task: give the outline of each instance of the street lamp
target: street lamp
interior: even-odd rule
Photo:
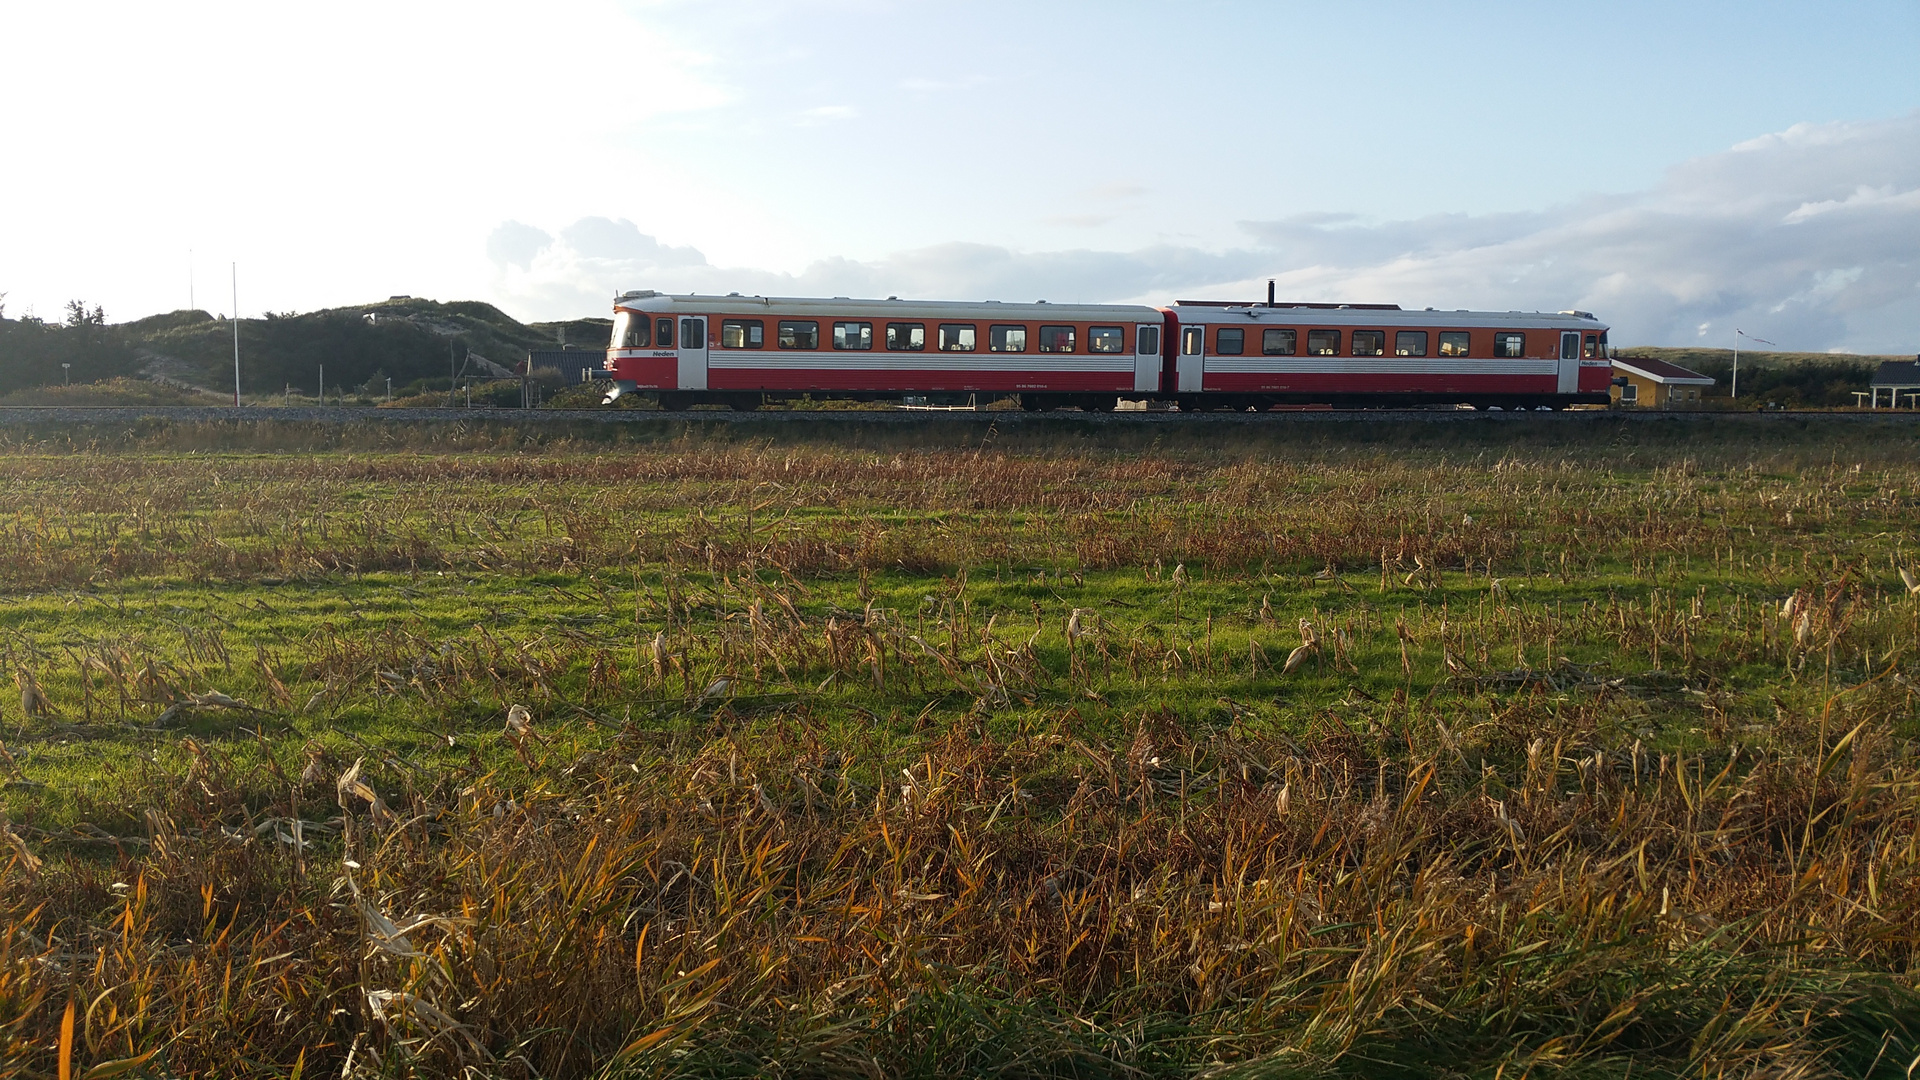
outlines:
[[[70,385],[70,374],[71,362],[62,362],[63,374],[63,385]]]
[[[1732,379],[1731,383],[1730,398],[1737,400],[1739,347],[1740,339],[1744,337],[1752,341],[1777,347],[1776,343],[1745,334],[1743,330],[1736,328],[1733,346]]]

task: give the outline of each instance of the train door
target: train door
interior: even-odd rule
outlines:
[[[707,322],[705,317],[684,317],[679,320],[678,375],[678,387],[684,390],[707,390]]]
[[[1562,332],[1557,373],[1557,392],[1561,394],[1578,393],[1580,362],[1580,334],[1576,332]]]
[[[1177,365],[1177,392],[1184,393],[1203,391],[1205,325],[1182,327],[1182,335]]]
[[[1137,393],[1157,393],[1160,389],[1161,365],[1161,327],[1157,324],[1138,324],[1136,328],[1136,348],[1133,390]]]

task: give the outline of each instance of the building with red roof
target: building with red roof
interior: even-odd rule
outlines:
[[[1615,404],[1648,408],[1682,407],[1699,401],[1703,388],[1715,385],[1716,380],[1700,373],[1659,359],[1640,357],[1614,357],[1611,362],[1614,372],[1612,399]]]

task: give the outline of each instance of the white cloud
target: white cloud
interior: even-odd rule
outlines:
[[[488,244],[501,302],[545,316],[599,311],[618,288],[812,295],[895,295],[946,298],[1167,301],[1189,296],[1257,297],[1273,276],[1283,298],[1424,306],[1594,311],[1615,326],[1617,342],[1652,344],[1727,335],[1735,325],[1795,349],[1906,353],[1920,337],[1920,112],[1884,121],[1802,125],[1683,163],[1651,189],[1623,195],[1593,196],[1544,211],[1370,222],[1345,213],[1315,212],[1242,223],[1250,244],[1221,252],[1170,244],[1126,252],[1025,252],[985,245],[950,242],[874,260],[820,259],[797,274],[715,267],[694,249],[665,247],[629,222],[582,221],[530,250],[527,226],[505,223]]]

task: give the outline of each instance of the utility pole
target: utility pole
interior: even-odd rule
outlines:
[[[319,375],[319,380],[318,403],[323,407],[325,403],[324,394],[324,364],[318,365]]]
[[[240,404],[240,348],[239,321],[237,301],[237,261],[231,265],[233,298],[233,345],[235,382],[234,387],[234,404],[237,408]]]
[[[455,363],[455,344],[450,341],[449,346],[450,362],[449,360],[450,379],[449,394],[447,406],[451,410],[455,405],[455,385],[457,381],[457,374],[454,367]]]

